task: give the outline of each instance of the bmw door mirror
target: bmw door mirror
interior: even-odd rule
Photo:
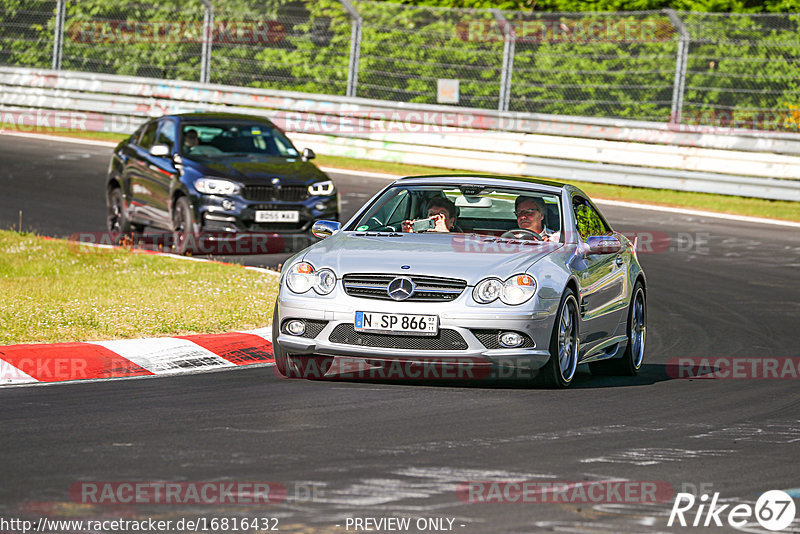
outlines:
[[[586,243],[588,250],[587,254],[614,254],[619,252],[622,248],[620,240],[617,236],[591,236],[587,238]]]
[[[170,146],[163,144],[156,144],[151,147],[149,151],[150,155],[157,157],[167,157],[170,153]]]
[[[312,227],[312,233],[318,238],[323,239],[329,237],[340,230],[341,226],[341,223],[336,221],[320,220],[314,223]]]
[[[302,152],[302,160],[307,161],[315,158],[315,154],[313,150],[309,148],[305,148]]]

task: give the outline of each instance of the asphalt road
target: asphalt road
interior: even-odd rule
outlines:
[[[469,503],[459,498],[458,485],[470,481],[574,482],[608,480],[650,481],[699,495],[719,492],[720,502],[752,504],[765,490],[800,488],[800,379],[673,379],[676,357],[739,358],[800,357],[796,343],[800,318],[800,233],[796,229],[608,206],[604,211],[616,229],[653,239],[653,252],[639,255],[648,277],[649,316],[646,365],[636,378],[597,377],[582,369],[573,388],[565,391],[530,389],[514,382],[383,383],[290,381],[277,378],[270,367],[177,377],[0,389],[0,516],[96,518],[276,517],[282,532],[354,532],[347,520],[371,518],[447,518],[455,532],[652,532],[694,529],[666,527],[673,498],[661,504],[595,504],[591,502],[527,503]],[[15,227],[22,208],[24,228],[59,236],[104,229],[102,182],[110,149],[0,136],[0,185],[0,227]],[[169,504],[114,507],[76,504],[69,496],[70,486],[86,481],[254,481],[279,483],[287,488],[287,500],[266,506]],[[350,211],[385,181],[336,175]],[[745,531],[765,532],[752,517]],[[787,532],[800,532],[800,520],[796,520]],[[694,520],[696,505],[686,519]]]

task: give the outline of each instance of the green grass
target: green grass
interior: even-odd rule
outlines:
[[[271,323],[273,306],[277,293],[277,276],[246,270],[240,266],[190,261],[118,249],[98,249],[60,240],[48,240],[32,234],[0,230],[0,290],[3,296],[0,306],[0,345],[37,342],[48,343],[180,335],[194,333],[214,333],[265,327]]]
[[[131,134],[126,134],[106,132],[98,132],[75,130],[67,128],[47,127],[21,127],[8,123],[0,122],[0,130],[5,129],[14,132],[62,136],[69,137],[107,141],[114,142],[119,142]]]
[[[800,202],[779,201],[722,195],[620,186],[573,181],[567,181],[579,187],[593,198],[607,199],[702,210],[739,215],[769,218],[793,221],[800,221]],[[462,172],[473,172],[459,169],[450,169],[348,158],[336,156],[318,155],[316,161],[318,165],[338,168],[400,175],[433,174],[445,171]],[[120,141],[127,135],[101,132],[82,132],[55,128],[40,133],[110,141]]]

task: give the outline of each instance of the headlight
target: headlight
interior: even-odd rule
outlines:
[[[288,287],[292,292],[300,294],[305,293],[312,288],[319,294],[326,295],[332,292],[335,287],[336,281],[335,273],[329,269],[322,269],[316,272],[311,264],[303,261],[292,266],[286,278],[286,282]]]
[[[487,278],[479,282],[475,287],[473,291],[473,297],[476,302],[483,304],[487,304],[499,299],[504,303],[510,305],[518,305],[527,301],[532,298],[536,291],[536,282],[534,278],[526,274],[518,274],[509,278],[504,282],[496,278]]]
[[[301,294],[306,292],[314,286],[316,282],[316,277],[313,266],[305,262],[301,262],[292,266],[286,278],[288,288],[295,293]]]
[[[476,302],[483,304],[487,304],[492,302],[498,298],[503,288],[503,282],[496,278],[488,278],[479,282],[475,287],[473,291],[473,297]]]
[[[534,278],[526,274],[518,274],[507,279],[503,285],[500,297],[501,301],[510,305],[519,305],[529,300],[536,293],[536,282]]]
[[[241,189],[239,185],[228,180],[209,178],[199,178],[194,184],[197,191],[204,194],[227,195],[235,195],[239,193]]]
[[[334,289],[336,282],[336,278],[334,272],[329,269],[320,269],[316,275],[316,282],[314,289],[318,294],[327,295]]]
[[[308,191],[310,195],[315,196],[329,196],[334,193],[335,187],[333,181],[328,180],[328,181],[319,182],[308,186]]]

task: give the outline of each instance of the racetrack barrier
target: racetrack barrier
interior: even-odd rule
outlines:
[[[58,128],[131,134],[145,119],[171,113],[210,111],[245,113],[269,117],[295,141],[322,154],[494,173],[786,200],[800,201],[800,135],[727,126],[705,127],[639,121],[502,112],[449,106],[401,103],[374,100],[100,74],[0,67],[0,120],[6,129],[45,132]]]

